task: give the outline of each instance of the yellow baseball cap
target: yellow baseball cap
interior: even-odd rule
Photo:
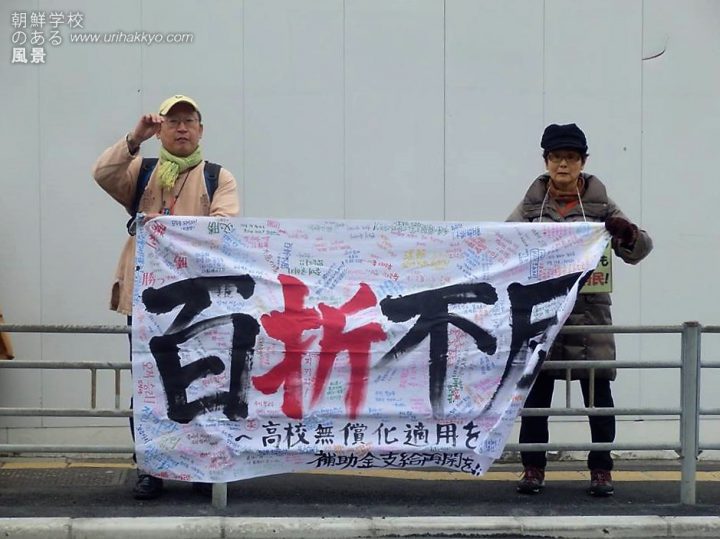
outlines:
[[[184,102],[189,104],[196,109],[195,110],[199,112],[199,108],[196,102],[191,98],[187,96],[181,95],[175,95],[168,98],[161,103],[159,110],[159,114],[164,116],[168,113],[173,106],[179,103]]]

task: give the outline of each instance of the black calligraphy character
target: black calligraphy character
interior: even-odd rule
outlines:
[[[220,409],[232,421],[248,416],[248,404],[249,376],[259,324],[252,316],[241,313],[219,316],[190,325],[191,321],[212,303],[210,292],[225,293],[232,288],[246,300],[254,293],[255,281],[248,275],[236,276],[204,277],[183,280],[157,289],[149,288],[142,293],[142,300],[147,311],[156,314],[167,313],[179,306],[183,306],[165,334],[151,338],[148,346],[156,361],[167,398],[168,417],[179,423],[187,423],[200,414]],[[209,355],[182,366],[180,359],[180,346],[203,331],[228,323],[232,323],[233,333],[230,355],[230,382],[229,391],[216,393],[188,403],[186,390],[193,381],[212,375],[218,375],[226,369],[219,356]]]
[[[466,432],[466,439],[465,444],[467,448],[473,450],[477,447],[477,443],[479,439],[481,432],[478,425],[471,421],[462,427]],[[471,442],[476,442],[475,445],[471,445]]]
[[[451,324],[473,337],[479,350],[491,355],[495,353],[497,345],[496,338],[469,320],[448,311],[449,305],[471,303],[495,304],[498,298],[494,287],[487,283],[470,283],[450,286],[395,298],[387,297],[380,302],[382,312],[392,322],[404,322],[418,315],[416,323],[380,361],[377,367],[383,367],[393,360],[415,348],[429,335],[430,341],[429,382],[430,400],[434,418],[442,418],[444,405],[442,396],[446,377],[448,348],[448,338],[447,325]]]
[[[547,330],[558,322],[557,311],[552,311],[549,316],[533,321],[533,307],[567,296],[575,283],[580,279],[583,273],[574,273],[529,285],[514,283],[508,286],[508,295],[511,303],[512,335],[510,354],[501,381],[501,385],[513,368],[524,367],[526,361],[529,356],[527,352],[529,347],[531,352],[545,340],[545,334]],[[518,387],[522,389],[530,386],[543,363],[538,360],[538,364],[532,374],[523,376],[518,382]]]
[[[385,427],[385,423],[381,423],[376,430],[371,433],[373,434],[377,434],[377,446],[396,444],[399,440],[396,438],[389,438],[392,433],[398,429],[395,427]]]
[[[510,353],[499,384],[492,397],[483,410],[488,410],[496,401],[507,402],[505,398],[499,399],[501,393],[514,391],[516,389],[525,389],[531,386],[540,370],[546,355],[545,351],[540,351],[538,362],[532,372],[524,373],[525,366],[535,348],[546,341],[548,329],[558,323],[557,309],[549,310],[546,316],[541,317],[533,313],[534,307],[565,297],[577,282],[579,288],[592,271],[585,274],[579,272],[527,285],[513,283],[508,286],[508,294],[511,305],[511,322],[512,328]]]
[[[306,445],[310,445],[306,437],[307,431],[307,427],[302,423],[298,423],[294,424],[288,423],[284,429],[287,434],[286,441],[287,439],[287,448],[290,449],[296,446],[301,443]],[[296,441],[292,441],[296,437],[299,439]]]
[[[438,423],[436,426],[436,434],[437,444],[443,444],[454,447],[456,446],[458,434],[457,433],[457,425],[452,423],[446,424],[442,424]]]
[[[367,426],[363,424],[359,423],[347,423],[342,430],[344,434],[344,445],[348,447],[349,438],[352,433],[353,440],[352,445],[364,443],[365,431],[367,430]]]
[[[333,429],[332,425],[325,426],[321,424],[317,424],[315,431],[315,445],[319,444],[324,445],[332,445],[334,442],[334,438]]]

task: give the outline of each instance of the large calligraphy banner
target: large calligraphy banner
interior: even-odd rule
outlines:
[[[138,232],[132,334],[135,436],[138,467],[160,477],[190,481],[223,482],[270,474],[313,469],[444,467],[481,475],[501,453],[513,423],[551,343],[572,309],[578,290],[597,265],[609,238],[600,223],[549,224],[226,219],[169,216],[153,219]]]

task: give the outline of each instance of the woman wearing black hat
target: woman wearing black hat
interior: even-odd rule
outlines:
[[[576,124],[558,125],[553,123],[545,129],[540,143],[547,172],[534,180],[522,201],[506,220],[517,222],[549,222],[584,221],[603,222],[612,237],[611,245],[616,255],[628,263],[636,264],[652,250],[652,241],[648,234],[631,222],[608,196],[604,185],[597,177],[582,172],[588,156],[586,137]],[[556,338],[547,360],[614,360],[616,354],[613,334],[561,335]],[[580,294],[566,325],[612,325],[610,295],[606,293]],[[590,495],[608,496],[614,493],[611,474],[613,462],[609,451],[589,451],[588,466],[591,473]],[[518,492],[529,494],[540,493],[544,486],[546,455],[543,451],[521,452],[524,472],[517,488]],[[566,370],[542,370],[536,379],[525,403],[527,408],[548,408],[551,404],[555,379],[566,379]],[[548,443],[548,416],[533,417],[522,417],[519,439],[520,443]],[[615,369],[595,369],[594,382],[594,407],[614,407],[610,384],[616,375]],[[615,416],[589,416],[592,442],[613,442],[615,435]],[[590,406],[590,369],[572,369],[571,378],[580,380],[585,406]]]

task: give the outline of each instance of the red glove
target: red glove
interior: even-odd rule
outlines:
[[[605,227],[611,235],[613,239],[618,241],[623,247],[632,247],[637,239],[638,231],[638,227],[625,219],[618,217],[609,217],[605,222]]]

